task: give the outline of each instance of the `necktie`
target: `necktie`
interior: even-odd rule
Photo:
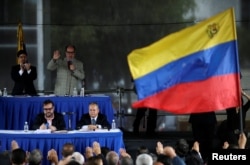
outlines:
[[[92,125],[95,125],[96,123],[95,119],[92,119],[91,122]]]

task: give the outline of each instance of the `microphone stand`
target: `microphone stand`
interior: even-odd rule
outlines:
[[[122,122],[124,115],[124,111],[121,110],[121,104],[122,96],[124,93],[124,89],[119,87],[117,89],[117,95],[119,95],[119,108],[117,113],[117,117],[116,115],[117,119],[119,119],[120,123],[120,127],[123,127],[123,120]]]
[[[67,115],[68,117],[68,130],[67,128],[68,131],[73,130],[72,127],[72,117],[74,113],[75,112],[62,112],[63,115]]]

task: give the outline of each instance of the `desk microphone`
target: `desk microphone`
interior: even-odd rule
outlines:
[[[62,112],[62,115],[73,115],[75,113],[71,111],[72,112],[68,111],[70,112]]]
[[[62,112],[62,115],[67,115],[68,117],[68,130],[72,130],[72,122],[71,124],[72,117],[74,113],[75,112],[70,111],[68,112]]]

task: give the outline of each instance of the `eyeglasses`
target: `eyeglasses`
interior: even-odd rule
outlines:
[[[26,58],[28,56],[24,55],[19,55],[18,59],[19,58]]]
[[[52,107],[50,108],[44,108],[45,111],[50,111],[54,108]]]
[[[66,51],[66,53],[72,54],[76,53],[74,51],[72,52]]]

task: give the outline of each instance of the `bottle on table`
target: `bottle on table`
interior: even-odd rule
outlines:
[[[3,91],[3,96],[7,96],[8,95],[7,90],[7,88],[4,88]]]
[[[77,96],[78,95],[76,87],[73,89],[73,96]]]
[[[28,132],[29,130],[29,126],[27,121],[25,121],[24,128],[24,132]]]
[[[112,121],[112,126],[111,124],[112,129],[116,129],[116,124],[114,118]]]
[[[84,92],[85,92],[83,87],[82,89],[81,87],[80,96],[84,97]]]

